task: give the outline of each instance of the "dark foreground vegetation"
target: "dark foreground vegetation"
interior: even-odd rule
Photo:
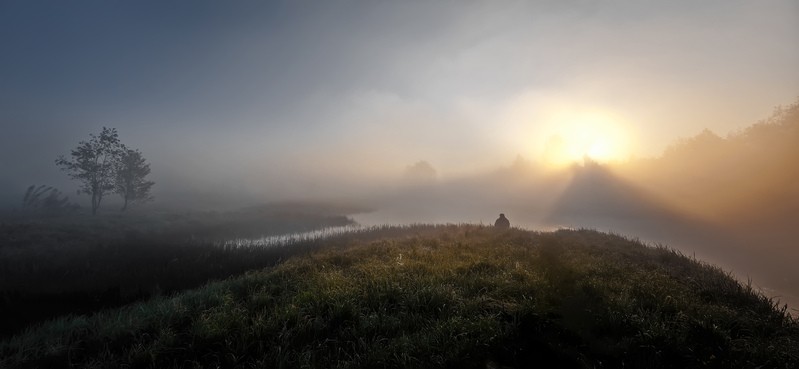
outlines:
[[[352,224],[351,219],[333,212],[343,210],[296,204],[280,204],[226,212],[207,212],[109,215],[95,216],[78,214],[49,217],[12,215],[0,223],[0,337],[7,337],[33,323],[68,313],[85,314],[199,286],[205,283],[271,265],[309,247],[311,243],[282,248],[244,247],[222,247],[219,242],[237,237],[257,237],[306,231],[327,227]]]
[[[517,368],[538,367],[587,368],[790,368],[799,365],[799,324],[775,303],[732,279],[727,273],[664,248],[647,247],[633,240],[589,230],[562,230],[550,234],[467,225],[384,228],[334,237],[322,242],[315,251],[292,257],[281,264],[168,297],[162,297],[93,315],[60,318],[0,343],[0,368],[66,367],[259,368],[319,367],[358,368],[389,367]]]

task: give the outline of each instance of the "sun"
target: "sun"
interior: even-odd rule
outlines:
[[[624,114],[615,110],[610,106],[602,106],[590,101],[583,101],[578,97],[554,94],[539,94],[531,92],[519,96],[511,101],[503,114],[502,120],[508,129],[502,131],[502,140],[546,167],[556,169],[583,164],[587,161],[609,164],[629,160],[637,149],[637,130],[635,124],[631,124]]]
[[[582,163],[587,159],[599,163],[606,163],[623,160],[629,155],[627,135],[619,123],[609,115],[594,113],[572,113],[570,114],[562,114],[556,119],[550,120],[548,129],[543,134],[548,137],[543,146],[543,161],[552,167],[562,167]]]

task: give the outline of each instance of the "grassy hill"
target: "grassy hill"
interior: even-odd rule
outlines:
[[[587,230],[563,230],[544,234],[514,229],[503,231],[475,225],[403,227],[389,227],[330,238],[314,251],[288,259],[282,264],[178,294],[95,314],[58,319],[0,343],[0,368],[115,367],[241,367],[399,368],[416,367],[498,368],[546,367],[581,368],[681,368],[704,367],[733,368],[789,368],[799,365],[799,324],[775,303],[731,278],[727,273],[664,248],[647,246],[628,238]]]
[[[66,314],[86,314],[147,299],[154,295],[169,294],[201,286],[212,280],[218,280],[275,264],[314,245],[293,244],[293,248],[233,247],[220,247],[221,243],[242,237],[253,238],[297,233],[352,224],[352,219],[334,213],[344,208],[295,204],[273,204],[224,212],[148,212],[119,214],[46,216],[39,214],[0,214],[0,331],[0,340],[18,332],[29,325]]]

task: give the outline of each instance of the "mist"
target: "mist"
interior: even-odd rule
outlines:
[[[215,196],[267,200],[303,197],[311,192],[326,196],[359,194],[372,183],[391,183],[406,166],[423,159],[433,163],[443,179],[482,172],[507,164],[518,155],[536,161],[559,126],[563,111],[611,116],[616,130],[624,130],[625,156],[657,157],[675,138],[692,136],[705,127],[721,133],[743,128],[794,98],[799,80],[794,67],[799,61],[796,40],[796,4],[787,0],[764,7],[741,2],[631,6],[620,3],[569,5],[553,3],[460,4],[367,4],[343,2],[311,7],[288,3],[231,5],[220,9],[207,1],[190,8],[147,2],[135,4],[85,4],[5,3],[0,34],[7,51],[0,65],[3,87],[0,91],[3,169],[0,187],[8,205],[30,184],[48,183],[71,193],[66,177],[54,170],[51,161],[103,126],[116,127],[125,141],[147,153],[164,202],[186,192],[197,195],[174,202],[199,205]]]
[[[799,276],[789,261],[798,259],[796,217],[799,212],[799,126],[796,100],[799,84],[799,5],[793,1],[773,1],[766,5],[740,1],[645,3],[606,2],[396,3],[331,2],[312,6],[291,2],[220,4],[202,1],[192,4],[150,2],[89,4],[85,3],[12,2],[0,5],[0,82],[0,202],[8,218],[19,217],[26,189],[32,185],[55,186],[85,211],[90,196],[75,193],[79,186],[53,163],[103,127],[117,128],[122,142],[141,151],[150,164],[154,200],[135,207],[134,211],[227,211],[266,204],[334,204],[349,209],[346,214],[360,224],[467,223],[491,224],[504,212],[514,226],[530,229],[591,228],[618,233],[669,246],[721,266],[796,305]],[[99,214],[117,214],[120,198],[108,195]]]
[[[9,1],[0,1],[0,312],[0,367],[100,366],[105,367],[642,367],[793,367],[799,364],[799,150],[799,6],[796,0],[622,1],[298,1]]]

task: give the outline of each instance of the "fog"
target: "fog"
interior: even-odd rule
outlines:
[[[777,110],[769,117],[745,129],[722,137],[706,130],[693,137],[677,140],[659,157],[603,164],[586,157],[582,162],[555,169],[543,163],[517,158],[512,164],[480,175],[442,180],[429,163],[419,162],[407,168],[404,177],[391,189],[367,202],[375,211],[358,215],[354,218],[364,224],[435,222],[462,222],[491,224],[500,212],[504,212],[515,226],[531,229],[590,228],[619,233],[649,242],[675,248],[688,255],[719,265],[745,281],[749,279],[768,293],[796,306],[799,275],[793,265],[798,258],[796,216],[799,212],[799,102]]]
[[[0,5],[0,158],[0,203],[7,213],[15,214],[29,185],[55,186],[85,208],[89,200],[53,161],[105,126],[117,128],[122,142],[141,151],[152,167],[154,201],[138,206],[138,210],[221,210],[286,201],[336,203],[371,211],[351,214],[361,224],[441,222],[492,224],[499,213],[506,213],[513,225],[531,229],[586,227],[616,232],[673,247],[719,265],[797,302],[799,274],[789,261],[798,259],[796,217],[799,213],[799,122],[795,103],[772,115],[773,107],[793,103],[799,91],[799,6],[795,1],[748,2],[744,1],[602,2],[327,2],[323,5],[284,2],[222,4],[202,1],[191,4],[153,2],[87,4],[14,1]],[[100,212],[115,213],[119,199],[109,195]]]

